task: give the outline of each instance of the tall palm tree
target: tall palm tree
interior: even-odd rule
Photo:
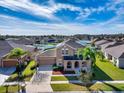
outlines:
[[[96,61],[96,56],[95,58],[96,53],[95,49],[93,49],[89,47],[84,47],[86,48],[82,48],[78,50],[77,55],[79,55],[77,56],[82,55],[84,59],[90,58],[92,62],[92,66],[94,66]]]

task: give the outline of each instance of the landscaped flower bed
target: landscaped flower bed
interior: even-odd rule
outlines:
[[[52,74],[54,75],[58,75],[67,74],[75,74],[75,72],[73,71],[58,71],[60,70],[56,71],[53,70]]]

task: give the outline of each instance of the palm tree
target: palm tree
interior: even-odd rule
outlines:
[[[95,54],[96,56],[96,52],[95,49],[89,48],[91,47],[85,47],[87,48],[82,49],[84,48],[79,49],[77,53],[78,57],[80,55],[82,55],[84,59],[90,58],[92,62],[92,67],[95,66],[96,59]]]

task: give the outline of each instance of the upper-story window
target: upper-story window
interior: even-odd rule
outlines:
[[[64,48],[61,50],[63,55],[68,55],[69,54],[69,50],[66,48],[67,49]]]
[[[68,49],[66,49],[65,52],[66,56],[68,53]]]
[[[62,51],[62,54],[64,54],[64,49],[60,50]]]

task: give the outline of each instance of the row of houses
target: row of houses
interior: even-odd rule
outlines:
[[[102,51],[106,59],[110,60],[114,65],[120,68],[124,68],[124,42],[123,41],[119,42],[110,40],[100,40],[95,42],[95,46]]]

